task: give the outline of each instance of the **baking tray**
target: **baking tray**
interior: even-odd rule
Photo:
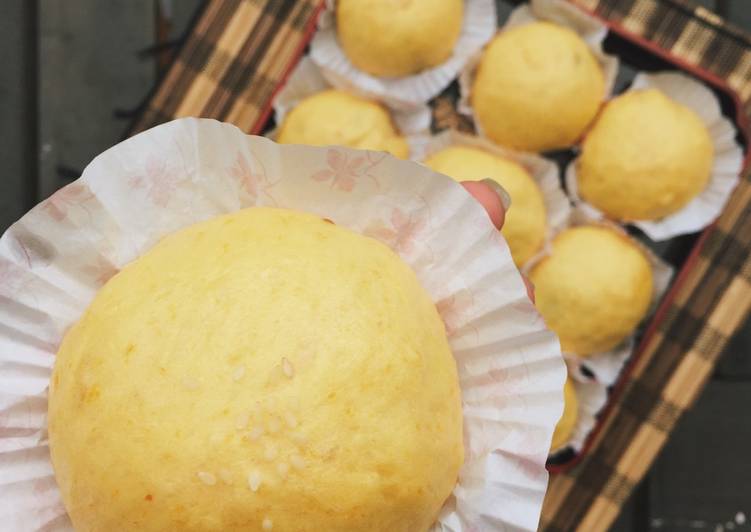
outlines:
[[[618,57],[620,64],[613,92],[615,96],[627,89],[639,72],[677,71],[687,74],[703,83],[713,91],[720,103],[722,114],[733,122],[737,130],[736,139],[744,148],[744,166],[748,164],[749,157],[747,120],[738,95],[721,79],[709,72],[689,64],[656,45],[626,30],[614,21],[598,17],[593,13],[582,10],[605,24],[609,30],[603,45],[605,52]],[[586,439],[581,451],[575,452],[570,448],[554,454],[549,460],[548,469],[553,473],[563,472],[577,464],[588,452],[592,443],[612,410],[612,405],[618,401],[625,383],[643,351],[644,345],[659,326],[677,291],[700,250],[711,227],[699,232],[680,236],[659,242],[652,241],[636,227],[627,226],[628,232],[673,268],[677,273],[670,288],[660,301],[655,310],[640,326],[636,332],[634,353],[627,361],[617,381],[610,387],[607,402],[597,417],[597,424]],[[431,101],[433,116],[431,130],[437,133],[449,126],[472,132],[473,126],[471,120],[456,112],[456,104],[459,98],[459,81],[455,81]],[[561,186],[565,189],[564,174],[566,166],[576,157],[575,149],[565,149],[542,154],[547,158],[558,163]],[[514,8],[527,2],[497,0],[498,26],[502,25]],[[270,105],[257,129],[262,135],[272,131],[277,125]],[[300,56],[308,51],[304,47]]]

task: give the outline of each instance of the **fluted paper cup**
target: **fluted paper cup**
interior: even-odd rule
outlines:
[[[395,109],[409,109],[425,103],[438,94],[454,80],[468,62],[496,32],[496,8],[493,0],[465,0],[461,33],[455,45],[451,56],[441,64],[409,76],[394,78],[380,78],[364,72],[353,65],[344,52],[337,39],[335,19],[335,0],[329,0],[327,9],[322,15],[319,29],[311,44],[311,59],[322,68],[326,78],[334,85],[341,88],[353,88],[382,100]]]
[[[610,97],[613,90],[619,66],[618,57],[604,53],[603,43],[607,34],[607,28],[605,24],[565,0],[531,0],[530,4],[524,4],[514,9],[500,31],[540,21],[548,21],[567,28],[575,32],[585,41],[601,68],[605,78],[605,93],[603,97],[603,101]],[[459,77],[460,93],[458,108],[460,112],[469,116],[474,116],[471,104],[471,91],[475,73],[481,58],[479,51],[467,62]],[[479,133],[483,132],[478,120],[474,120]]]
[[[650,74],[642,73],[638,74],[629,90],[656,88],[673,100],[686,106],[695,112],[705,125],[713,142],[714,158],[710,178],[703,191],[679,211],[658,220],[635,221],[630,224],[641,229],[652,241],[661,241],[684,234],[700,231],[712,223],[720,214],[739,181],[743,162],[743,149],[736,139],[736,130],[731,121],[722,115],[719,101],[713,92],[701,82],[684,74],[675,72],[662,72]],[[568,165],[566,172],[566,185],[573,202],[588,212],[591,217],[604,218],[603,213],[578,195],[577,178],[577,160]]]
[[[386,243],[410,265],[435,302],[445,322],[462,389],[466,456],[456,488],[432,529],[438,531],[536,530],[547,481],[545,462],[554,426],[562,412],[562,392],[565,370],[557,340],[534,309],[504,241],[479,204],[457,183],[420,165],[381,153],[342,148],[280,145],[261,137],[247,136],[233,126],[210,120],[180,119],[146,131],[100,154],[85,170],[82,177],[30,211],[0,238],[0,520],[7,530],[71,530],[50,463],[46,431],[47,389],[57,347],[67,329],[77,321],[101,286],[123,266],[141,255],[166,235],[200,221],[245,208],[273,206],[311,212]]]

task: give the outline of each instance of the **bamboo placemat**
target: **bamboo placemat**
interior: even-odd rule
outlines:
[[[131,128],[130,135],[178,117],[193,116],[208,117],[231,123],[248,132],[254,132],[266,118],[272,97],[285,79],[314,30],[317,14],[323,6],[323,0],[209,0],[163,80],[147,103],[144,111]]]
[[[623,503],[656,457],[681,414],[692,404],[711,372],[719,354],[751,308],[751,186],[747,173],[715,227],[705,234],[699,252],[693,258],[693,267],[684,275],[654,334],[648,335],[641,357],[626,381],[621,399],[607,418],[606,426],[599,432],[586,458],[569,472],[552,476],[540,527],[549,531],[605,530],[616,517]],[[132,133],[180,116],[203,116],[228,121],[251,133],[261,129],[275,91],[281,85],[309,38],[323,0],[209,0],[177,58],[132,129]],[[710,72],[728,84],[740,96],[748,115],[751,110],[751,40],[741,31],[731,27],[715,15],[684,0],[570,0],[584,8],[659,46],[684,62]]]
[[[568,473],[552,476],[542,515],[541,529],[551,531],[605,531],[617,516],[621,507],[657,456],[682,413],[692,405],[712,371],[718,357],[751,308],[751,184],[747,171],[714,228],[705,233],[699,253],[693,257],[693,264],[678,283],[672,300],[654,332],[641,347],[643,351],[627,380],[622,395],[583,461]],[[579,5],[658,45],[686,63],[708,71],[726,82],[741,97],[747,113],[751,110],[751,44],[747,36],[712,13],[679,0],[573,0]]]

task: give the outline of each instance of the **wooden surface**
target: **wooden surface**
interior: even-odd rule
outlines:
[[[5,3],[0,20],[0,58],[3,68],[0,74],[0,145],[2,149],[2,175],[0,179],[0,231],[6,227],[21,215],[36,199],[36,168],[34,126],[36,115],[34,111],[35,103],[34,93],[36,82],[33,75],[27,72],[35,70],[36,52],[33,39],[28,39],[29,27],[37,15],[27,2],[19,0]]]
[[[60,187],[60,176],[74,177],[93,157],[121,139],[125,123],[112,118],[115,110],[136,107],[154,81],[153,61],[137,59],[136,52],[153,44],[155,29],[153,0],[39,0],[39,49],[41,61],[39,85],[40,194],[45,197]]]
[[[138,52],[160,40],[178,39],[201,0],[175,0],[169,3],[152,0],[4,0],[0,20],[0,52],[4,67],[0,74],[0,143],[4,170],[0,182],[0,231],[36,202],[74,178],[95,155],[120,140],[129,120],[115,117],[116,112],[137,108],[158,77],[156,56],[139,56]],[[746,325],[725,353],[713,379],[691,412],[685,416],[651,472],[629,502],[613,529],[618,531],[751,530],[751,383],[751,323]],[[751,30],[751,0],[718,1],[706,0],[700,3],[710,9],[722,8],[733,21]],[[158,10],[173,14],[165,36],[157,19]]]

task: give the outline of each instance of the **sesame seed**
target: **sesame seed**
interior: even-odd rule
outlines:
[[[252,492],[257,492],[261,484],[261,474],[257,471],[252,471],[248,476],[248,485]]]
[[[246,428],[249,422],[249,417],[250,419],[249,413],[245,412],[239,415],[236,419],[236,423],[235,425],[237,430],[242,430]]]
[[[199,388],[200,384],[198,380],[194,378],[190,377],[185,377],[182,382],[183,386],[187,389],[190,390],[195,390]]]
[[[277,471],[282,478],[286,478],[287,475],[289,471],[289,465],[285,463],[281,462],[281,463],[277,464]]]
[[[276,406],[277,402],[275,398],[272,396],[270,396],[265,399],[264,404],[263,406],[268,410],[274,410]]]
[[[277,452],[276,448],[273,446],[269,445],[266,449],[264,454],[264,458],[268,461],[272,461],[276,458],[278,453]]]
[[[338,450],[338,446],[332,443],[325,443],[319,447],[319,452],[324,455],[328,458],[332,458]]]
[[[233,380],[237,382],[241,380],[244,377],[246,370],[245,366],[241,365],[235,368],[232,375]]]
[[[262,525],[263,529],[267,531],[272,530],[273,526],[273,522],[272,521],[269,517],[265,517],[262,523]]]
[[[202,471],[197,473],[198,479],[203,483],[210,486],[216,484],[216,478],[213,474],[209,472],[204,472]]]
[[[300,469],[304,468],[305,464],[305,463],[304,459],[300,456],[296,454],[294,454],[290,456],[290,460],[292,467],[297,468],[295,469]]]
[[[289,413],[285,415],[285,420],[288,426],[293,429],[297,427],[298,423],[297,419],[293,414]]]
[[[281,427],[280,421],[276,418],[274,417],[269,420],[268,425],[268,429],[269,433],[275,433],[279,431]]]
[[[306,444],[307,443],[307,439],[303,434],[299,433],[293,433],[290,437],[297,445],[302,446]]]
[[[263,435],[264,431],[264,430],[262,426],[254,426],[247,434],[248,439],[252,441],[256,441],[257,440]]]
[[[231,472],[225,469],[220,469],[222,470],[219,470],[218,474],[220,478],[224,483],[229,485],[233,484],[233,480]]]
[[[282,368],[284,373],[288,378],[292,378],[294,375],[294,368],[291,362],[285,356],[282,360]]]

